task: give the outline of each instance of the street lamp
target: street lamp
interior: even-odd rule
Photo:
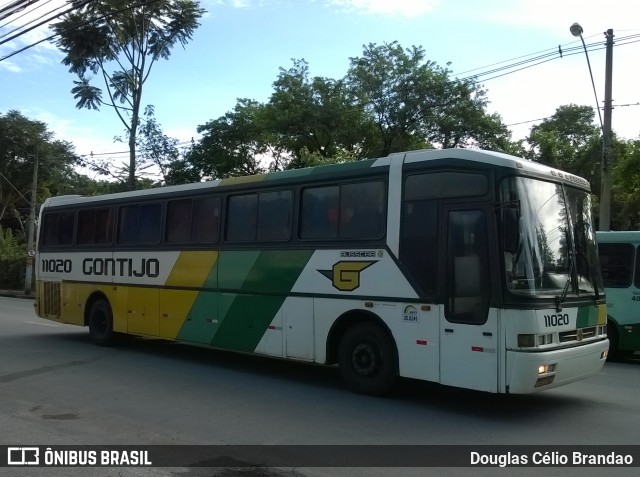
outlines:
[[[606,44],[605,98],[604,105],[604,122],[600,112],[600,108],[586,45],[582,36],[583,29],[578,22],[571,24],[570,31],[574,37],[580,37],[587,61],[597,107],[597,110],[603,137],[602,161],[601,168],[602,172],[600,201],[599,230],[610,230],[611,186],[611,181],[610,168],[612,153],[612,130],[611,126],[612,100],[612,68],[613,30],[609,29],[605,32]]]

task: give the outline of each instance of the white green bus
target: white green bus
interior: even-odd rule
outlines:
[[[337,363],[346,384],[357,392],[374,395],[386,393],[398,376],[495,393],[529,393],[563,385],[599,372],[607,356],[606,311],[592,219],[589,183],[584,179],[511,156],[478,150],[450,149],[413,151],[358,162],[93,197],[66,196],[48,199],[41,208],[37,258],[37,313],[41,318],[88,327],[90,336],[97,345],[108,345],[116,332],[331,365]]]
[[[607,302],[608,324],[608,337],[610,341],[611,356],[620,356],[629,355],[640,350],[640,263],[637,250],[640,243],[640,231],[607,231],[597,233],[597,237],[600,260]]]

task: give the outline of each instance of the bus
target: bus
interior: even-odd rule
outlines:
[[[39,211],[36,311],[42,319],[88,327],[91,340],[105,346],[119,333],[337,366],[346,386],[359,394],[380,395],[388,391],[399,376],[485,392],[521,394],[553,388],[598,373],[607,358],[606,311],[592,218],[589,185],[586,180],[539,164],[500,153],[467,149],[411,151],[355,162],[91,197],[66,196],[47,199]]]
[[[607,300],[608,326],[607,334],[610,341],[611,357],[619,357],[632,354],[640,349],[640,261],[637,257],[637,249],[640,244],[640,231],[597,231],[597,238],[601,268]]]

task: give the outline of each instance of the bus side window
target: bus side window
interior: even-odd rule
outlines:
[[[340,199],[340,238],[379,238],[383,235],[384,201],[384,182],[365,182],[364,183],[348,184],[342,185]]]
[[[285,241],[289,239],[291,235],[291,231],[293,204],[293,196],[291,191],[287,191],[263,192],[259,194],[258,216],[257,241]]]
[[[169,201],[167,205],[167,213],[165,239],[167,243],[188,243],[190,234],[192,202],[189,198],[185,200],[179,200]]]
[[[302,193],[300,237],[304,239],[318,239],[333,238],[337,237],[338,231],[339,186],[329,186],[304,189]]]
[[[193,206],[191,228],[191,243],[216,243],[219,238],[219,233],[221,209],[221,197],[207,197],[200,199],[193,199]]]
[[[620,288],[625,288],[630,286],[632,281],[633,266],[635,250],[634,246],[628,243],[601,243],[599,246],[599,253],[604,285],[605,287]]]
[[[243,242],[254,241],[256,238],[257,214],[258,195],[254,193],[250,194],[238,195],[229,197],[228,202],[226,225],[226,240],[233,242]]]

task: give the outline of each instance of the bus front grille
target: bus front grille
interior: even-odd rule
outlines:
[[[59,282],[43,282],[43,311],[44,315],[52,316],[51,315],[59,317],[61,314],[60,283]]]
[[[579,328],[574,330],[562,332],[559,333],[559,339],[561,343],[576,341],[584,341],[582,340],[593,338],[597,336],[597,327],[592,327]]]

